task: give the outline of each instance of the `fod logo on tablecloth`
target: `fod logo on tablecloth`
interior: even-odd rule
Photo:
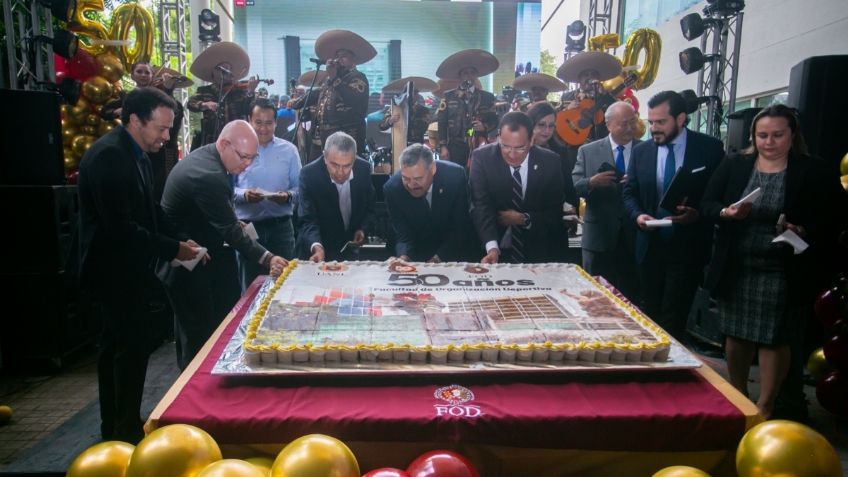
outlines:
[[[457,417],[472,418],[480,416],[484,414],[479,406],[471,404],[466,404],[475,399],[474,393],[469,389],[465,387],[457,385],[450,385],[436,389],[434,396],[436,398],[449,404],[438,404],[434,405],[437,416],[452,416]]]

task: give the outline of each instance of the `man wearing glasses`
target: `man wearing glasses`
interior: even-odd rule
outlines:
[[[531,144],[532,120],[523,112],[509,112],[500,121],[498,142],[481,147],[472,153],[470,178],[472,197],[472,219],[486,251],[481,263],[532,263],[555,262],[561,260],[567,247],[567,241],[561,219],[564,189],[560,158],[555,153]]]
[[[287,262],[284,258],[274,255],[248,236],[237,218],[232,204],[233,188],[236,177],[246,169],[257,156],[258,140],[253,128],[246,121],[236,120],[226,125],[215,143],[198,148],[177,164],[167,179],[162,200],[162,207],[167,218],[179,232],[194,239],[208,250],[205,258],[192,269],[167,263],[160,263],[159,275],[164,283],[175,313],[175,333],[178,364],[181,369],[185,368],[239,298],[240,293],[235,252],[260,265],[274,276],[280,275]]]

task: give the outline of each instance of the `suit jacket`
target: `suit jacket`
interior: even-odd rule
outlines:
[[[544,148],[532,146],[528,154],[528,173],[523,212],[529,214],[531,224],[525,235],[525,256],[528,263],[559,261],[568,245],[562,218],[564,195],[560,156]],[[512,209],[512,172],[501,154],[499,145],[495,143],[478,148],[472,153],[471,176],[472,206],[471,215],[479,237],[484,245],[491,240],[500,241],[508,228],[497,224],[497,211]]]
[[[445,161],[436,161],[436,170],[432,185],[432,204],[428,206],[426,197],[415,198],[404,188],[399,171],[395,174],[383,185],[384,195],[392,226],[396,235],[395,251],[398,256],[405,255],[414,261],[425,261],[437,254],[442,261],[467,261],[470,219],[465,170],[459,165]]]
[[[86,286],[94,285],[102,291],[136,286],[153,277],[155,259],[171,260],[176,257],[179,247],[173,230],[165,223],[161,208],[153,200],[152,184],[145,185],[141,171],[142,164],[137,158],[132,139],[123,127],[116,127],[93,144],[81,160],[78,187],[80,205],[81,282]]]
[[[253,262],[258,262],[267,250],[247,235],[239,223],[231,201],[233,190],[230,177],[224,166],[214,143],[199,148],[177,163],[169,175],[165,185],[162,200],[162,206],[169,220],[184,235],[193,239],[200,245],[206,247],[214,260],[217,252],[222,250],[225,243]]]
[[[783,256],[786,269],[787,289],[787,298],[791,304],[809,304],[815,294],[825,288],[830,274],[825,272],[831,266],[836,272],[840,266],[838,259],[834,260],[840,224],[846,224],[845,193],[839,189],[836,174],[828,174],[822,161],[810,157],[790,155],[787,167],[783,210],[788,223],[802,226],[807,234],[805,239],[811,246],[801,254],[795,256],[789,247],[785,248]],[[707,274],[704,287],[718,297],[735,285],[739,262],[735,247],[741,222],[719,219],[720,210],[740,199],[753,171],[756,155],[732,155],[723,161],[709,182],[702,201],[702,212],[705,217],[715,220],[718,225],[716,234],[714,251]]]
[[[351,214],[348,227],[345,228],[339,204],[339,196],[337,188],[330,178],[323,156],[300,169],[298,214],[299,220],[298,244],[301,258],[307,259],[313,253],[309,250],[313,243],[321,243],[325,251],[325,260],[343,260],[343,255],[340,251],[347,241],[351,240],[356,231],[362,229],[372,220],[375,198],[375,193],[371,179],[370,164],[362,159],[356,157],[353,169],[353,178],[350,183],[351,193]]]
[[[620,229],[627,218],[621,196],[623,185],[616,185],[608,187],[600,187],[589,190],[589,179],[598,172],[602,164],[607,163],[615,167],[615,161],[609,136],[581,146],[578,151],[577,160],[572,176],[577,194],[586,199],[586,204],[582,234],[582,249],[598,252],[607,252],[615,249]],[[642,141],[636,140],[632,142],[631,157],[633,148]]]
[[[646,214],[656,217],[659,201],[656,188],[657,182],[656,171],[658,146],[652,141],[646,141],[633,148],[627,173],[628,179],[623,190],[623,197],[625,208],[631,220],[635,221],[639,215]],[[657,230],[645,231],[640,229],[637,233],[636,252],[637,263],[642,263],[650,247],[663,247],[670,246],[674,249],[684,249],[688,252],[684,256],[695,262],[703,261],[709,253],[710,240],[712,233],[712,223],[702,218],[693,224],[685,225],[674,224],[672,237],[669,244],[661,243]],[[704,168],[705,179],[709,178],[724,156],[723,146],[720,141],[710,136],[687,129],[687,144],[682,168],[690,171]],[[706,181],[701,189],[691,191],[688,197],[688,204],[693,207],[699,207]]]

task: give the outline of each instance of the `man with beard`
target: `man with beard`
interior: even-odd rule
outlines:
[[[719,140],[686,128],[687,118],[685,100],[675,91],[663,91],[650,98],[648,119],[653,140],[641,143],[633,148],[623,193],[624,204],[628,215],[638,225],[635,253],[643,290],[643,310],[664,329],[679,339],[683,338],[687,316],[696,290],[702,278],[702,271],[708,257],[712,224],[702,219],[697,208],[707,182],[724,155],[723,146]],[[685,195],[685,203],[667,211],[658,205],[679,168],[688,174]],[[671,222],[665,226],[656,226],[655,219],[667,219]]]

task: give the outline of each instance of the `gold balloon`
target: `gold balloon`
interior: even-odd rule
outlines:
[[[604,51],[608,49],[613,49],[618,47],[621,43],[620,36],[616,33],[597,35],[588,39],[588,51]]]
[[[639,65],[639,55],[644,49],[645,57],[641,67],[635,73],[637,79],[635,83],[632,87],[635,90],[645,89],[653,83],[656,78],[659,66],[662,43],[660,36],[656,31],[645,28],[641,28],[636,30],[628,37],[622,62],[624,67]]]
[[[86,125],[80,128],[80,132],[83,134],[92,136],[96,136],[98,131],[98,127]]]
[[[624,82],[624,77],[620,75],[605,81],[601,82],[601,85],[605,91],[611,92],[612,91]]]
[[[135,29],[134,42],[130,45],[123,45],[118,48],[118,56],[122,62],[126,71],[131,70],[132,65],[139,61],[149,61],[153,50],[154,22],[151,13],[137,3],[124,3],[112,13],[110,35],[114,40],[132,40],[130,32]]]
[[[349,448],[341,441],[329,436],[318,434],[310,434],[297,439],[288,444],[280,453],[275,460],[271,470],[271,477],[360,477],[360,472],[357,460]]]
[[[810,354],[806,365],[807,369],[816,381],[818,381],[822,379],[834,369],[827,361],[824,355],[823,348],[818,348]]]
[[[135,447],[128,443],[117,441],[106,441],[90,447],[77,456],[68,469],[66,477],[123,477],[127,469],[128,463]]]
[[[781,476],[839,477],[843,475],[839,458],[834,449],[822,435],[805,425],[785,420],[773,420],[759,424],[748,431],[741,440],[736,452],[736,469],[739,477]]]
[[[840,179],[841,184],[846,191],[847,193],[848,191],[848,174],[844,175],[842,175]]]
[[[73,32],[77,33],[83,39],[80,43],[81,48],[95,57],[107,50],[106,46],[99,44],[91,44],[89,40],[108,40],[110,37],[103,23],[98,19],[89,19],[86,15],[87,12],[102,12],[104,9],[104,0],[77,0],[73,18],[68,23],[68,29]]]
[[[109,122],[104,121],[98,126],[97,133],[98,136],[102,136],[108,133],[114,129],[115,125]]]
[[[62,129],[63,144],[67,146],[71,145],[73,139],[79,134],[79,130],[74,127],[67,127]]]
[[[125,70],[121,61],[117,56],[110,52],[104,52],[96,57],[98,65],[98,75],[99,75],[105,78],[111,83],[119,81],[123,75]]]
[[[245,461],[233,459],[226,459],[212,463],[196,474],[196,477],[265,477],[268,475],[261,468]]]
[[[79,166],[79,159],[74,155],[71,150],[71,155],[65,155],[63,160],[63,164],[64,168],[66,174],[78,168]]]
[[[81,97],[76,104],[71,107],[68,112],[68,118],[71,122],[76,124],[83,123],[88,114],[90,114],[91,110],[91,105],[86,99]]]
[[[138,445],[130,460],[126,477],[192,477],[208,465],[214,462],[221,460],[222,456],[218,445],[208,433],[194,426],[183,424],[174,424],[157,429],[145,437]]]
[[[846,153],[843,157],[840,162],[840,174],[843,176],[848,175],[848,153]]]
[[[109,99],[112,94],[112,84],[110,83],[104,78],[100,76],[94,76],[82,83],[82,93],[86,98],[95,103],[102,103]]]
[[[634,138],[641,138],[646,134],[647,128],[645,123],[637,114],[637,119],[634,125],[635,129]]]
[[[661,469],[652,475],[652,477],[710,477],[709,474],[695,467],[685,466],[679,465],[681,466],[672,466]]]
[[[94,113],[90,114],[86,117],[85,123],[90,126],[98,126],[101,122],[101,118],[98,114]]]
[[[76,155],[80,157],[88,150],[95,139],[92,135],[79,134],[73,138],[71,144],[71,148]]]
[[[62,117],[64,118],[68,113],[71,107],[72,106],[67,104],[63,104],[61,105],[60,106],[60,112]]]
[[[262,469],[266,477],[270,477],[271,469],[273,465],[273,459],[266,457],[252,457],[244,460]]]
[[[78,163],[78,158],[71,147],[63,147],[63,158],[66,171],[72,162]]]

